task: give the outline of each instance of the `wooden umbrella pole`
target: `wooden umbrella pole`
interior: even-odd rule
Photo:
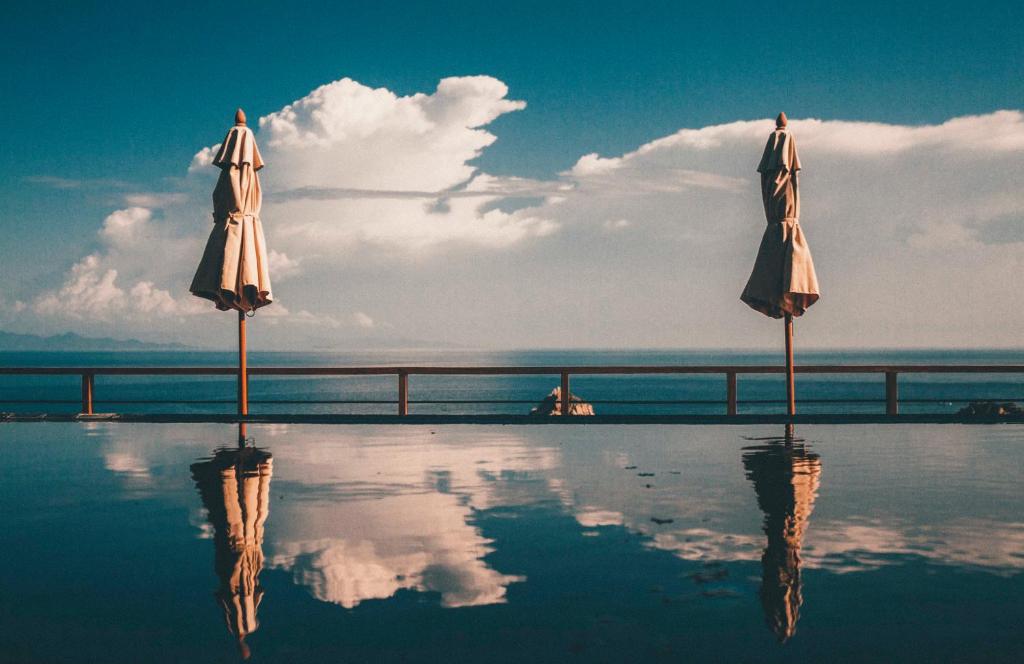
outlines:
[[[788,313],[785,316],[785,337],[786,359],[787,399],[787,414],[791,416],[795,414],[795,390],[794,371],[793,348],[793,324],[792,315]]]
[[[247,359],[246,338],[246,317],[244,312],[239,311],[238,316],[238,335],[239,357],[238,392],[238,415],[248,415]]]

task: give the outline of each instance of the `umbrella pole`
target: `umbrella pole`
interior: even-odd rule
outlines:
[[[793,349],[793,322],[791,314],[785,313],[785,338],[786,360],[787,398],[787,414],[791,416],[795,415],[795,389],[794,372]]]
[[[244,312],[238,311],[238,335],[239,357],[238,390],[238,415],[248,415],[247,355],[246,344],[246,317]]]

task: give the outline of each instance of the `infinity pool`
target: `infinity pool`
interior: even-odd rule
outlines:
[[[237,450],[238,429],[222,425],[0,424],[0,660],[16,662],[170,662],[467,661],[1017,661],[1024,638],[1024,426],[803,426],[786,440],[780,427],[758,426],[367,426],[249,425],[247,450]]]

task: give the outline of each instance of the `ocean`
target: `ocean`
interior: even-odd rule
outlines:
[[[531,350],[502,352],[459,350],[384,350],[355,352],[250,352],[249,367],[273,366],[312,367],[330,366],[619,365],[782,365],[783,353],[669,350]],[[594,405],[597,414],[722,414],[727,391],[723,375],[691,375],[573,376],[571,392]],[[397,390],[395,376],[321,377],[253,376],[250,380],[250,412],[254,414],[394,414]],[[412,376],[409,380],[410,412],[418,414],[526,414],[559,384],[559,376]],[[100,376],[95,383],[95,412],[146,413],[234,413],[236,382],[231,376]],[[952,413],[974,400],[1024,401],[1024,374],[900,374],[900,413]],[[238,357],[232,352],[0,352],[0,366],[130,366],[153,367],[198,366],[235,366]],[[883,375],[807,375],[797,375],[798,413],[876,413],[885,411]],[[798,351],[796,364],[1024,364],[1024,350]],[[74,413],[80,409],[80,382],[78,376],[7,376],[0,376],[0,411],[23,413]],[[739,412],[753,414],[784,413],[785,389],[782,375],[740,375],[738,384]],[[629,403],[637,401],[659,401],[655,404]]]

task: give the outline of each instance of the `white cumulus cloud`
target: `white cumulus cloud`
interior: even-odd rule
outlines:
[[[100,235],[112,245],[129,245],[142,237],[147,229],[148,223],[152,217],[152,213],[149,209],[137,206],[115,211],[104,220]]]
[[[290,339],[300,347],[318,320],[333,330],[416,331],[417,337],[477,346],[593,346],[767,346],[777,342],[777,324],[744,308],[737,298],[751,267],[764,224],[755,169],[772,120],[745,120],[673,132],[618,155],[583,154],[567,171],[547,179],[493,175],[479,170],[474,161],[497,139],[487,126],[502,115],[524,109],[500,80],[486,76],[444,78],[433,91],[402,95],[343,77],[258,120],[257,139],[265,158],[263,218],[276,301],[266,312],[277,340]],[[1008,110],[917,126],[840,120],[794,119],[790,124],[802,154],[802,223],[816,261],[824,297],[799,323],[800,346],[1017,345],[1023,296],[1011,279],[1024,271],[1024,195],[1018,181],[1024,166],[1024,113]],[[159,315],[169,319],[211,309],[186,292],[209,230],[212,145],[197,151],[183,185],[188,194],[128,194],[129,207],[110,213],[99,232],[99,247],[87,246],[59,284],[31,294],[15,293],[52,333],[90,321],[143,336]],[[161,329],[188,341],[193,327],[160,320]],[[351,312],[373,311],[372,326]]]
[[[1024,113],[1002,110],[988,115],[955,118],[938,125],[909,127],[868,122],[797,120],[789,122],[802,155],[802,223],[814,256],[823,290],[823,298],[800,323],[805,344],[825,346],[1013,345],[1024,298],[1008,281],[1024,269],[1024,197],[1017,175],[1024,170]],[[755,168],[773,121],[760,119],[682,130],[617,156],[585,155],[560,178],[564,190],[539,205],[513,213],[514,218],[543,218],[560,227],[558,266],[540,265],[520,288],[531,290],[557,279],[565,301],[614,301],[614,306],[584,307],[559,313],[573,318],[574,342],[586,345],[757,345],[775,340],[764,335],[774,323],[747,310],[737,299],[753,262],[764,223]],[[517,319],[542,321],[540,305],[533,311],[517,310]],[[534,344],[558,343],[554,327],[551,337],[541,336]],[[607,233],[623,227],[620,220],[630,220],[629,234]],[[562,269],[573,269],[573,279],[557,277]]]
[[[138,281],[126,290],[119,282],[117,269],[104,267],[101,257],[92,253],[73,266],[66,280],[59,289],[43,293],[34,302],[32,307],[35,313],[45,316],[119,324],[126,318],[155,314],[166,315],[180,313],[179,304],[167,291],[156,287],[150,281]]]
[[[149,208],[131,207],[115,211],[106,217],[98,234],[103,246],[101,250],[89,254],[72,266],[59,288],[42,291],[31,303],[31,311],[46,321],[70,321],[112,326],[108,331],[133,323],[158,321],[162,318],[195,314],[199,309],[185,298],[175,298],[167,289],[157,286],[150,275],[160,272],[148,263],[157,255],[173,256],[180,243],[153,226],[153,214]]]
[[[269,249],[268,254],[269,270],[276,282],[291,277],[299,272],[299,261],[291,258],[284,253],[273,249]]]
[[[433,93],[401,96],[382,88],[370,88],[347,78],[323,86],[277,112],[260,119],[260,138],[268,167],[266,179],[280,195],[265,197],[264,217],[289,221],[279,236],[291,255],[298,255],[300,247],[317,256],[351,252],[362,246],[420,252],[448,243],[501,247],[550,233],[555,226],[548,220],[513,216],[487,205],[500,199],[500,191],[490,196],[485,188],[494,182],[487,178],[474,188],[476,168],[469,163],[497,138],[483,127],[503,114],[525,108],[525,102],[509,100],[506,84],[487,76],[444,78]]]

